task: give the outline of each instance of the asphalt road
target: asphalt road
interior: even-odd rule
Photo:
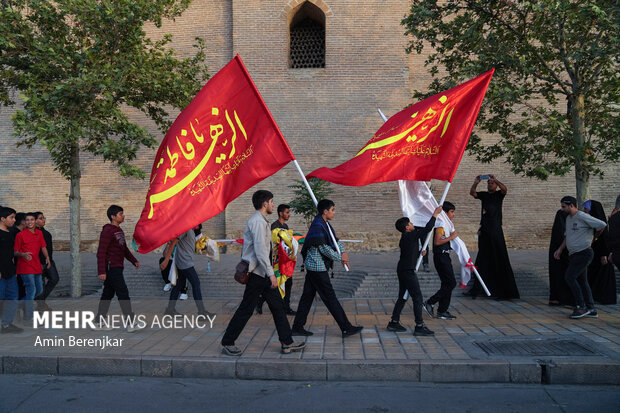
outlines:
[[[154,378],[136,377],[60,377],[29,375],[0,375],[0,412],[159,412],[187,411],[221,412],[378,412],[502,412],[620,412],[620,386],[587,386],[483,384],[419,384],[392,382],[295,382]]]

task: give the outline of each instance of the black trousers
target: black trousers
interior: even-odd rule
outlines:
[[[49,270],[44,263],[42,266],[43,270],[42,274],[43,286],[43,290],[34,300],[42,300],[44,301],[55,287],[59,281],[59,275],[55,263],[52,259],[50,262],[51,264]]]
[[[437,270],[441,283],[440,289],[432,296],[428,299],[428,303],[431,304],[439,303],[438,312],[443,313],[447,311],[449,307],[451,299],[452,291],[456,286],[456,282],[451,260],[448,253],[433,253],[433,260],[436,271]]]
[[[335,320],[342,331],[349,330],[352,326],[336,296],[327,271],[321,272],[316,272],[307,270],[302,294],[293,325],[294,330],[303,328],[306,323],[308,315],[317,292],[332,316]]]
[[[565,274],[565,279],[574,297],[577,306],[583,308],[594,308],[594,304],[591,290],[587,278],[587,271],[588,265],[592,262],[594,255],[592,248],[588,248],[584,250],[573,254],[569,256],[569,264]]]
[[[284,344],[289,344],[293,343],[291,330],[284,307],[284,303],[277,289],[272,289],[270,279],[250,272],[250,276],[245,288],[244,294],[241,302],[235,313],[229,323],[221,342],[222,345],[233,345],[252,315],[256,306],[257,301],[260,294],[264,297],[271,311],[280,342]]]
[[[284,301],[285,310],[287,311],[291,310],[290,303],[291,294],[292,288],[292,284],[293,280],[291,276],[285,283],[285,295],[283,299]],[[258,300],[257,304],[257,308],[262,308],[263,305],[265,301],[264,297],[261,295]]]
[[[413,301],[414,316],[416,324],[419,325],[423,323],[422,310],[422,303],[423,301],[418,279],[414,270],[410,269],[411,270],[397,270],[399,285],[399,289],[398,298],[393,309],[392,320],[397,322],[400,321],[400,315],[405,305],[406,301],[403,297],[407,290]]]
[[[97,316],[94,320],[99,320],[99,317],[106,317],[111,303],[112,298],[116,295],[119,301],[122,312],[125,316],[134,316],[132,309],[128,289],[124,279],[122,267],[113,267],[106,270],[106,279],[104,282],[104,286],[100,301],[99,303]]]

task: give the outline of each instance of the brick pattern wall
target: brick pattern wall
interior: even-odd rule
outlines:
[[[326,67],[318,69],[289,69],[288,26],[295,11],[303,1],[261,0],[195,0],[184,15],[158,29],[148,28],[153,37],[173,32],[175,48],[181,57],[191,55],[193,39],[198,36],[206,39],[208,71],[213,75],[236,54],[240,54],[305,174],[320,166],[334,166],[352,157],[382,124],[375,109],[380,108],[389,116],[411,103],[412,89],[426,86],[431,79],[424,67],[425,55],[407,55],[404,50],[406,43],[400,21],[407,12],[409,2],[404,0],[369,0],[311,1],[326,13]],[[473,250],[477,247],[475,237],[480,215],[480,203],[468,195],[475,174],[492,173],[508,186],[509,193],[504,202],[504,231],[509,248],[545,248],[548,244],[549,232],[561,196],[575,193],[574,177],[555,178],[542,182],[514,175],[503,161],[484,166],[465,154],[447,198],[457,206],[455,223],[460,235]],[[48,217],[48,228],[59,242],[69,240],[68,182],[58,175],[44,149],[16,149],[10,120],[14,109],[0,108],[0,135],[3,161],[0,165],[0,203],[24,211],[42,209]],[[349,244],[350,249],[382,250],[396,248],[398,238],[392,224],[400,215],[396,182],[359,187],[334,186],[333,199],[338,207],[334,226],[342,238],[365,239],[365,244]],[[87,156],[82,156],[82,236],[88,249],[94,249],[101,226],[106,223],[105,210],[111,202],[124,206],[127,217],[124,230],[130,235],[144,205],[147,182],[119,177],[113,166]],[[247,192],[230,204],[226,211],[206,223],[205,232],[216,237],[239,237],[252,210],[251,195],[256,188],[274,191],[276,204],[291,201],[292,191],[286,186],[299,177],[293,165],[288,166]],[[620,165],[607,165],[605,180],[592,179],[591,198],[601,200],[608,214],[620,189]],[[161,139],[164,135],[138,112],[129,110],[130,117]],[[142,150],[135,163],[149,172],[155,150]],[[292,217],[290,227],[303,231],[304,225],[300,217]],[[438,199],[444,187],[443,182],[433,182],[433,191]],[[492,142],[497,137],[485,136],[485,141]]]

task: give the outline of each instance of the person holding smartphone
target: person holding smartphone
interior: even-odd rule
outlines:
[[[493,297],[497,299],[516,299],[520,298],[513,271],[511,267],[502,227],[502,208],[503,200],[507,193],[507,187],[493,175],[477,175],[470,191],[471,196],[481,201],[481,219],[478,234],[478,242],[479,250],[476,258],[475,265]],[[475,279],[473,288],[470,293],[473,298],[482,293],[481,284]],[[477,191],[477,186],[483,178],[487,178],[487,191]]]

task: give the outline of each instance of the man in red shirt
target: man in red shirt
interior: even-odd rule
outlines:
[[[26,228],[18,233],[15,240],[14,253],[17,258],[17,264],[16,273],[21,276],[25,289],[25,295],[22,299],[24,302],[25,310],[24,322],[32,320],[34,311],[33,304],[34,297],[38,295],[42,292],[42,266],[39,257],[39,253],[42,253],[45,259],[45,265],[49,270],[50,262],[43,234],[35,225],[36,217],[34,213],[26,213]]]
[[[124,233],[120,226],[125,219],[123,208],[117,205],[111,205],[106,212],[111,223],[105,225],[101,231],[97,255],[98,278],[105,282],[97,313],[95,330],[110,330],[109,323],[105,321],[113,296],[117,296],[123,315],[131,319],[126,329],[127,332],[133,332],[139,329],[135,323],[135,317],[131,305],[128,289],[123,275],[124,259],[130,260],[136,268],[140,268],[139,262],[132,254],[127,246]]]

